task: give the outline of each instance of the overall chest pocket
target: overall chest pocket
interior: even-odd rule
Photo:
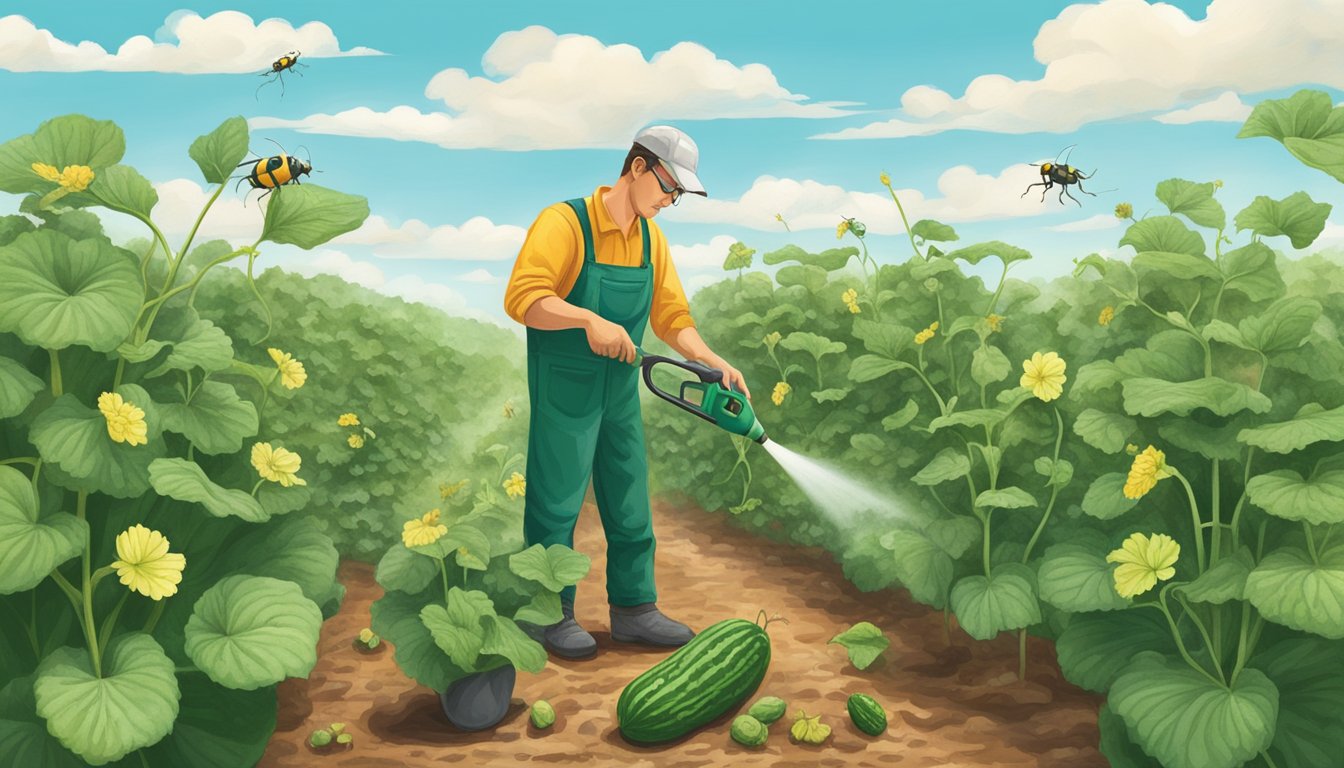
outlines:
[[[599,282],[599,314],[610,321],[623,324],[647,317],[651,302],[651,285],[647,280],[633,281],[602,278]]]

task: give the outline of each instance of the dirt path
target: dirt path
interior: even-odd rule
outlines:
[[[368,656],[353,650],[350,640],[369,623],[369,605],[382,594],[369,565],[345,561],[338,574],[349,590],[341,613],[323,625],[319,661],[308,680],[291,679],[281,685],[278,729],[259,765],[274,768],[342,767],[499,766],[526,762],[648,768],[667,766],[964,766],[1085,768],[1108,765],[1097,750],[1096,715],[1102,699],[1074,688],[1061,678],[1050,643],[1029,637],[1029,679],[1018,682],[1016,636],[978,644],[954,628],[951,647],[943,641],[942,614],[912,602],[904,592],[861,593],[849,584],[827,552],[782,548],[730,527],[720,515],[663,503],[654,507],[660,609],[698,630],[727,617],[754,618],[761,607],[790,621],[771,624],[772,660],[766,678],[752,698],[774,694],[789,702],[788,715],[774,725],[765,748],[748,750],[731,741],[727,730],[735,711],[682,741],[654,749],[625,743],[615,724],[615,703],[625,684],[669,653],[611,642],[604,587],[604,545],[596,509],[586,505],[577,528],[577,548],[593,557],[593,569],[578,591],[577,619],[598,639],[599,655],[586,661],[552,660],[540,674],[519,673],[510,712],[497,728],[479,733],[460,733],[446,721],[435,694],[400,673],[387,646]],[[826,644],[833,635],[864,619],[880,626],[892,642],[882,658],[863,672],[851,667],[842,646]],[[855,691],[871,693],[888,711],[890,726],[885,736],[870,738],[853,728],[845,711],[846,696]],[[787,730],[799,708],[819,714],[834,731],[827,743],[818,747],[795,745]],[[334,721],[346,723],[355,743],[348,751],[317,756],[305,743],[309,731]],[[527,706],[538,697],[551,701],[559,719],[549,731],[539,733],[529,723]]]

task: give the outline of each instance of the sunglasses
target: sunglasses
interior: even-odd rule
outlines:
[[[663,193],[672,195],[672,205],[677,205],[685,191],[672,180],[671,173],[664,165],[660,159],[657,164],[650,166],[657,181]],[[664,174],[668,177],[665,181]]]

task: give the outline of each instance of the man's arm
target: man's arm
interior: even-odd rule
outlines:
[[[524,315],[524,325],[542,330],[556,330],[579,328],[584,329],[590,347],[595,354],[619,359],[632,364],[635,358],[635,347],[626,330],[620,325],[607,320],[589,310],[574,305],[555,295],[541,297],[533,302]]]

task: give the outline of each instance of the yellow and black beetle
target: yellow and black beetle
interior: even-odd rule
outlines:
[[[282,147],[279,155],[241,162],[237,167],[241,168],[251,166],[251,172],[239,179],[235,189],[244,181],[248,182],[252,188],[268,190],[261,195],[261,199],[277,187],[289,184],[300,184],[299,177],[314,172],[311,164],[297,157],[287,155]]]
[[[292,71],[296,74],[302,76],[302,73],[295,69],[296,66],[307,67],[307,65],[298,63],[301,52],[293,51],[272,62],[270,70],[262,72],[260,76],[273,78],[258,87],[253,98],[259,98],[259,90],[266,85],[274,82],[278,79],[282,86],[282,98],[284,94],[283,75],[285,71]]]
[[[1065,164],[1045,162],[1040,164],[1033,163],[1029,164],[1040,168],[1041,182],[1030,184],[1021,196],[1025,196],[1034,186],[1043,186],[1042,203],[1047,192],[1057,183],[1060,187],[1059,201],[1062,205],[1064,195],[1067,196],[1081,207],[1081,203],[1068,192],[1068,185],[1077,185],[1079,191],[1096,197],[1095,193],[1085,190],[1082,186],[1081,181],[1089,178],[1093,174],[1084,174],[1079,170],[1067,164],[1068,154],[1065,154]],[[1070,153],[1074,145],[1065,149]]]

